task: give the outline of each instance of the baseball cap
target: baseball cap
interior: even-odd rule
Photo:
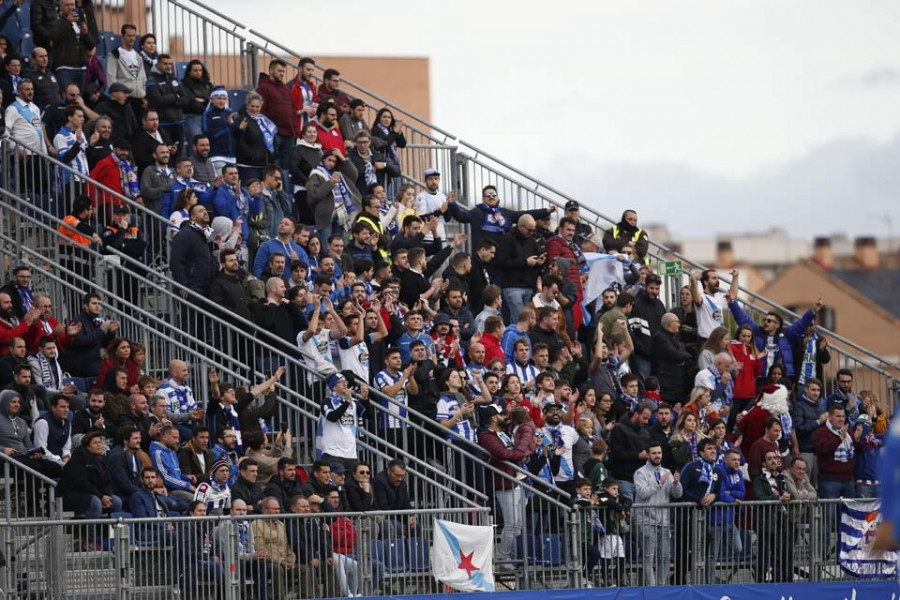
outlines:
[[[424,177],[426,178],[430,176],[439,176],[441,175],[438,169],[434,168],[429,168],[424,171]]]
[[[567,201],[564,207],[565,211],[571,210],[575,210],[580,209],[580,206],[578,202],[573,200],[569,200],[571,201]]]
[[[489,420],[493,416],[502,414],[503,410],[498,406],[494,404],[491,404],[481,409],[485,421]]]
[[[552,409],[557,409],[561,410],[563,407],[562,405],[556,402],[547,402],[542,408],[542,412],[546,412]]]
[[[432,321],[432,325],[435,326],[441,324],[450,324],[450,318],[448,314],[442,313],[438,313],[433,317]]]
[[[130,151],[132,147],[129,141],[125,139],[120,138],[113,141],[112,143],[113,147],[118,149]]]
[[[329,390],[333,390],[336,385],[342,380],[346,380],[342,373],[336,373],[331,375],[328,380],[328,384]]]
[[[124,92],[128,94],[133,94],[132,89],[120,82],[116,82],[109,86],[108,92],[110,93],[120,92]]]
[[[345,474],[346,470],[342,463],[335,462],[330,464],[330,468],[332,473]]]

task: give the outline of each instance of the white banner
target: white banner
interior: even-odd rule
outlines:
[[[881,522],[880,499],[855,499],[844,501],[841,506],[840,539],[838,563],[844,571],[861,578],[881,578],[894,575],[897,569],[898,553],[894,551],[880,553],[871,551],[878,526]]]
[[[492,563],[494,533],[492,526],[471,526],[435,519],[432,565],[433,575],[439,581],[460,591],[469,592],[478,591],[491,592],[495,591]]]

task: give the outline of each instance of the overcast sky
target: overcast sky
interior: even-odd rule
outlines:
[[[215,6],[303,54],[427,56],[430,60],[433,122],[612,216],[627,206],[638,210],[643,223],[665,222],[682,236],[764,230],[779,222],[797,238],[842,231],[850,235],[900,233],[900,28],[900,4],[888,1],[650,1],[630,0],[556,3],[498,0],[481,1],[342,0],[339,11],[321,3],[292,0],[265,0],[266,11],[245,0],[219,0]],[[296,18],[272,19],[279,12]]]

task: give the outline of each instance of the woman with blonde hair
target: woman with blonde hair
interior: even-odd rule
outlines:
[[[883,406],[876,395],[871,391],[865,390],[859,392],[859,397],[862,403],[862,412],[866,413],[872,426],[872,433],[876,435],[882,435],[886,433],[888,428],[888,419]]]
[[[711,421],[719,419],[718,412],[710,408],[711,398],[711,392],[705,387],[699,386],[692,389],[688,403],[683,407],[682,412],[689,412],[695,414],[698,419],[698,428],[704,432],[708,431],[709,425]]]
[[[728,353],[731,340],[728,330],[723,327],[716,327],[710,334],[706,341],[703,345],[697,362],[700,371],[712,365],[713,365],[715,356],[720,353],[724,352]]]

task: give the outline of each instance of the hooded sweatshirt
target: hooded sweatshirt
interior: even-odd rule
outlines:
[[[32,444],[29,436],[26,422],[18,416],[9,417],[9,404],[14,397],[22,397],[17,393],[10,390],[5,390],[0,393],[0,452],[4,451],[8,448],[11,448],[17,452],[24,452],[32,448]]]

